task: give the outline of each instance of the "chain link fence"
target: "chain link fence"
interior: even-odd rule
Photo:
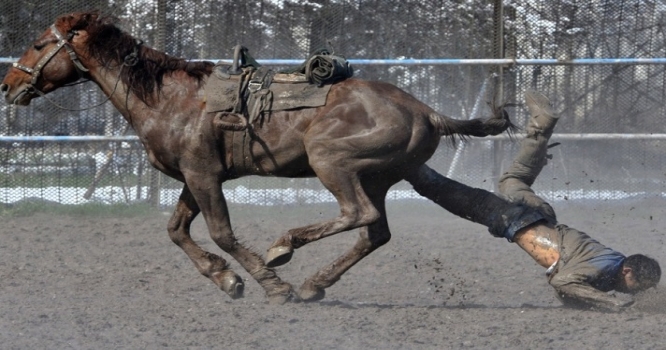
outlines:
[[[506,0],[503,7],[484,0],[358,0],[354,1],[308,0],[233,1],[229,0],[57,0],[38,2],[18,0],[0,2],[0,74],[4,74],[30,43],[62,13],[94,9],[119,17],[124,29],[147,44],[183,58],[216,60],[230,58],[235,44],[245,45],[256,59],[304,59],[314,50],[325,46],[350,59],[481,58],[555,58],[564,63],[577,58],[666,58],[664,34],[666,3],[659,1]],[[382,65],[362,64],[354,67],[357,78],[392,82],[440,112],[456,118],[469,118],[491,113],[487,105],[499,96],[500,102],[520,104],[525,89],[538,89],[551,97],[562,116],[553,139],[563,144],[551,150],[554,156],[535,187],[536,191],[552,200],[585,198],[616,199],[631,197],[666,196],[665,146],[664,107],[666,88],[664,65],[508,65],[501,68],[489,65],[409,64]],[[183,185],[153,171],[140,144],[134,141],[64,142],[66,136],[95,135],[115,136],[132,135],[121,115],[109,104],[79,112],[67,111],[42,98],[34,100],[28,108],[0,104],[0,136],[34,136],[26,142],[0,138],[0,203],[11,203],[32,198],[71,204],[91,202],[118,203],[148,201],[165,206],[174,204]],[[440,172],[471,185],[492,190],[502,167],[506,167],[517,150],[518,142],[473,140],[454,148],[444,141],[429,164]],[[333,201],[333,197],[314,179],[283,179],[248,177],[223,184],[228,201],[263,205]],[[72,110],[98,104],[106,99],[92,82],[61,89],[49,95],[54,102]],[[418,198],[407,183],[400,183],[389,193],[389,199]],[[525,124],[526,110],[520,106],[508,109],[517,125]],[[63,136],[56,142],[38,137],[46,135]],[[593,134],[597,137],[570,137]],[[612,134],[605,138],[596,134]]]

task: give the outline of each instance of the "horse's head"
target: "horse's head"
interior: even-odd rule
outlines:
[[[0,85],[0,91],[7,102],[11,104],[28,105],[33,98],[52,91],[67,84],[74,82],[86,74],[88,70],[83,65],[80,60],[80,54],[85,51],[80,49],[87,39],[86,29],[89,23],[98,19],[98,15],[94,13],[75,13],[59,17],[54,24],[43,33],[10,69]]]

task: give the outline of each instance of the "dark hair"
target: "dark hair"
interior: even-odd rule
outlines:
[[[130,54],[137,53],[136,61],[120,70],[120,78],[137,97],[148,105],[155,103],[159,98],[159,93],[162,89],[164,77],[179,71],[183,71],[190,77],[200,83],[212,72],[213,62],[194,62],[174,57],[147,47],[130,35],[124,32],[114,24],[119,20],[112,16],[103,16],[96,12],[74,13],[62,16],[57,19],[56,24],[63,33],[67,33],[73,30],[84,30],[88,31],[87,49],[90,56],[94,58],[106,68],[122,64]]]
[[[635,279],[641,286],[647,286],[651,287],[655,286],[659,283],[661,275],[661,269],[658,262],[654,259],[641,254],[635,254],[627,257],[624,261],[623,266],[631,268]]]

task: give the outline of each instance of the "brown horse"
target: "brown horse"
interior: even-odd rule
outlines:
[[[346,270],[391,239],[384,204],[386,192],[395,183],[414,174],[434,153],[442,136],[483,136],[499,134],[511,126],[506,113],[498,108],[497,116],[484,120],[456,120],[440,115],[399,88],[386,83],[347,79],[332,86],[325,106],[272,113],[252,128],[250,148],[252,167],[244,172],[254,175],[289,177],[318,177],[339,203],[340,215],[333,219],[290,230],[274,242],[269,249],[266,261],[237,241],[231,228],[227,206],[221,187],[222,182],[238,176],[238,164],[234,164],[232,132],[214,128],[214,115],[206,113],[203,89],[214,66],[209,62],[193,62],[169,56],[146,46],[117,27],[114,19],[94,12],[62,15],[43,33],[9,71],[0,86],[0,90],[8,103],[26,105],[34,98],[84,78],[94,81],[134,129],[145,148],[152,166],[185,184],[168,227],[168,233],[173,242],[182,248],[200,272],[233,298],[242,297],[244,286],[241,278],[229,268],[225,260],[200,248],[190,237],[190,224],[202,212],[210,235],[218,246],[236,260],[264,289],[269,301],[282,303],[290,299],[319,300],[325,296],[324,289],[334,284]],[[360,237],[351,249],[307,279],[296,295],[290,284],[281,281],[272,268],[288,262],[294,250],[310,242],[353,228],[360,228]]]

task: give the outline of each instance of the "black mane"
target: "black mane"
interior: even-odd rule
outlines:
[[[135,62],[131,62],[122,68],[120,78],[138,98],[148,104],[154,104],[159,98],[159,93],[162,89],[164,76],[178,71],[182,71],[199,82],[212,72],[213,62],[191,62],[181,58],[173,57],[143,45],[141,41],[124,32],[116,26],[118,18],[110,16],[101,16],[94,12],[89,13],[74,14],[61,17],[56,23],[69,22],[70,30],[85,30],[88,34],[87,46],[88,54],[99,62],[103,67],[113,67],[123,64],[126,58],[134,52],[136,56]]]

